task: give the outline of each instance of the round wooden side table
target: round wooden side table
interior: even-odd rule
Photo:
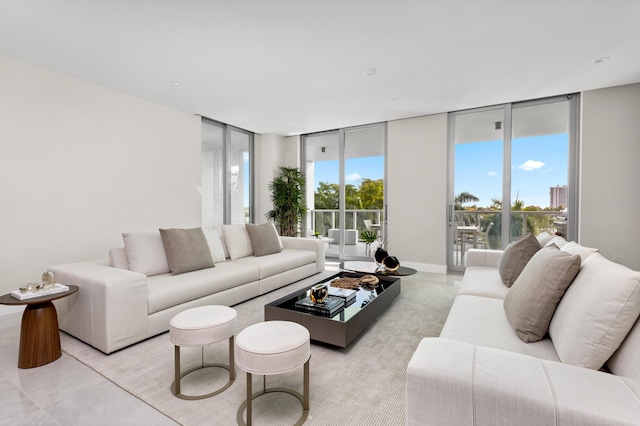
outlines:
[[[68,296],[78,291],[78,287],[70,285],[68,291],[22,300],[17,299],[8,294],[0,296],[0,304],[7,305],[27,305],[22,317],[21,327],[18,368],[27,369],[41,366],[52,362],[61,357],[61,348],[57,313],[52,301]]]

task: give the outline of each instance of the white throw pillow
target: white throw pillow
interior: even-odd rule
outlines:
[[[229,255],[230,259],[233,260],[253,255],[253,250],[249,234],[244,224],[240,224],[238,225],[223,225],[222,229],[225,242]]]
[[[550,324],[549,333],[561,362],[598,370],[619,347],[640,314],[640,273],[606,259],[600,253],[593,253],[582,264],[581,269],[559,304]]]
[[[567,242],[563,237],[559,236],[555,236],[544,245],[544,247],[548,247],[552,244],[555,244],[558,248],[562,248]]]
[[[216,228],[202,228],[208,243],[214,263],[217,263],[226,261],[226,257],[220,236]]]
[[[545,231],[539,233],[536,237],[540,245],[540,247],[545,247],[547,243],[551,241],[554,237],[554,236]]]
[[[159,231],[147,232],[122,233],[127,258],[129,266],[129,270],[142,273],[148,276],[169,273],[170,271],[161,236]]]
[[[567,243],[561,247],[561,251],[566,252],[572,254],[576,254],[580,256],[583,263],[588,257],[594,253],[598,252],[598,249],[583,246],[578,243],[572,241]]]

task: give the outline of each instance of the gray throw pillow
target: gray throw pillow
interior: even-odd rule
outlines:
[[[579,255],[572,255],[553,247],[547,247],[541,249],[532,257],[508,292],[503,302],[504,310],[511,325],[520,339],[527,343],[538,341],[542,339],[548,331],[550,322],[559,303],[580,269],[581,261]]]
[[[280,241],[275,229],[271,223],[265,223],[260,225],[246,224],[246,228],[249,234],[253,250],[253,253],[255,257],[281,252]]]
[[[500,259],[498,267],[499,274],[503,282],[507,287],[511,287],[534,254],[540,249],[540,245],[537,239],[530,234],[528,234],[511,243],[506,247]]]
[[[175,275],[192,271],[214,267],[214,263],[212,258],[210,249],[204,233],[201,228],[193,228],[191,229],[160,229],[160,232],[168,263],[171,275]]]

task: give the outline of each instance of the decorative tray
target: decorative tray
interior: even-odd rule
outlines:
[[[19,290],[14,290],[10,292],[11,296],[19,300],[25,300],[33,298],[45,296],[62,292],[68,291],[69,287],[65,285],[59,283],[55,283],[51,289],[45,290],[29,291],[23,292]]]

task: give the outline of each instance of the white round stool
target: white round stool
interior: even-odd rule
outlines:
[[[234,334],[236,330],[237,313],[234,309],[224,306],[213,305],[193,308],[184,311],[174,316],[170,322],[170,340],[174,343],[175,369],[175,379],[171,386],[171,391],[176,397],[187,400],[204,399],[215,395],[227,389],[235,381],[234,344]],[[219,367],[229,370],[229,381],[221,388],[208,394],[194,396],[181,394],[180,382],[183,377],[194,371],[209,367]],[[204,364],[204,346],[229,338],[229,364]],[[202,365],[192,368],[181,374],[180,369],[180,346],[202,346]]]
[[[261,395],[271,392],[286,392],[296,397],[302,403],[303,413],[295,425],[302,425],[308,416],[309,410],[309,371],[310,349],[310,334],[305,327],[296,323],[285,321],[268,321],[249,326],[238,334],[236,340],[236,360],[238,367],[247,372],[247,382],[246,401],[242,403],[238,410],[237,417],[238,424],[244,425],[243,413],[246,406],[246,425],[251,425],[252,417],[252,400]],[[289,372],[304,365],[303,395],[290,389],[282,388],[266,389],[266,376]],[[252,395],[252,374],[263,375],[263,390]]]

